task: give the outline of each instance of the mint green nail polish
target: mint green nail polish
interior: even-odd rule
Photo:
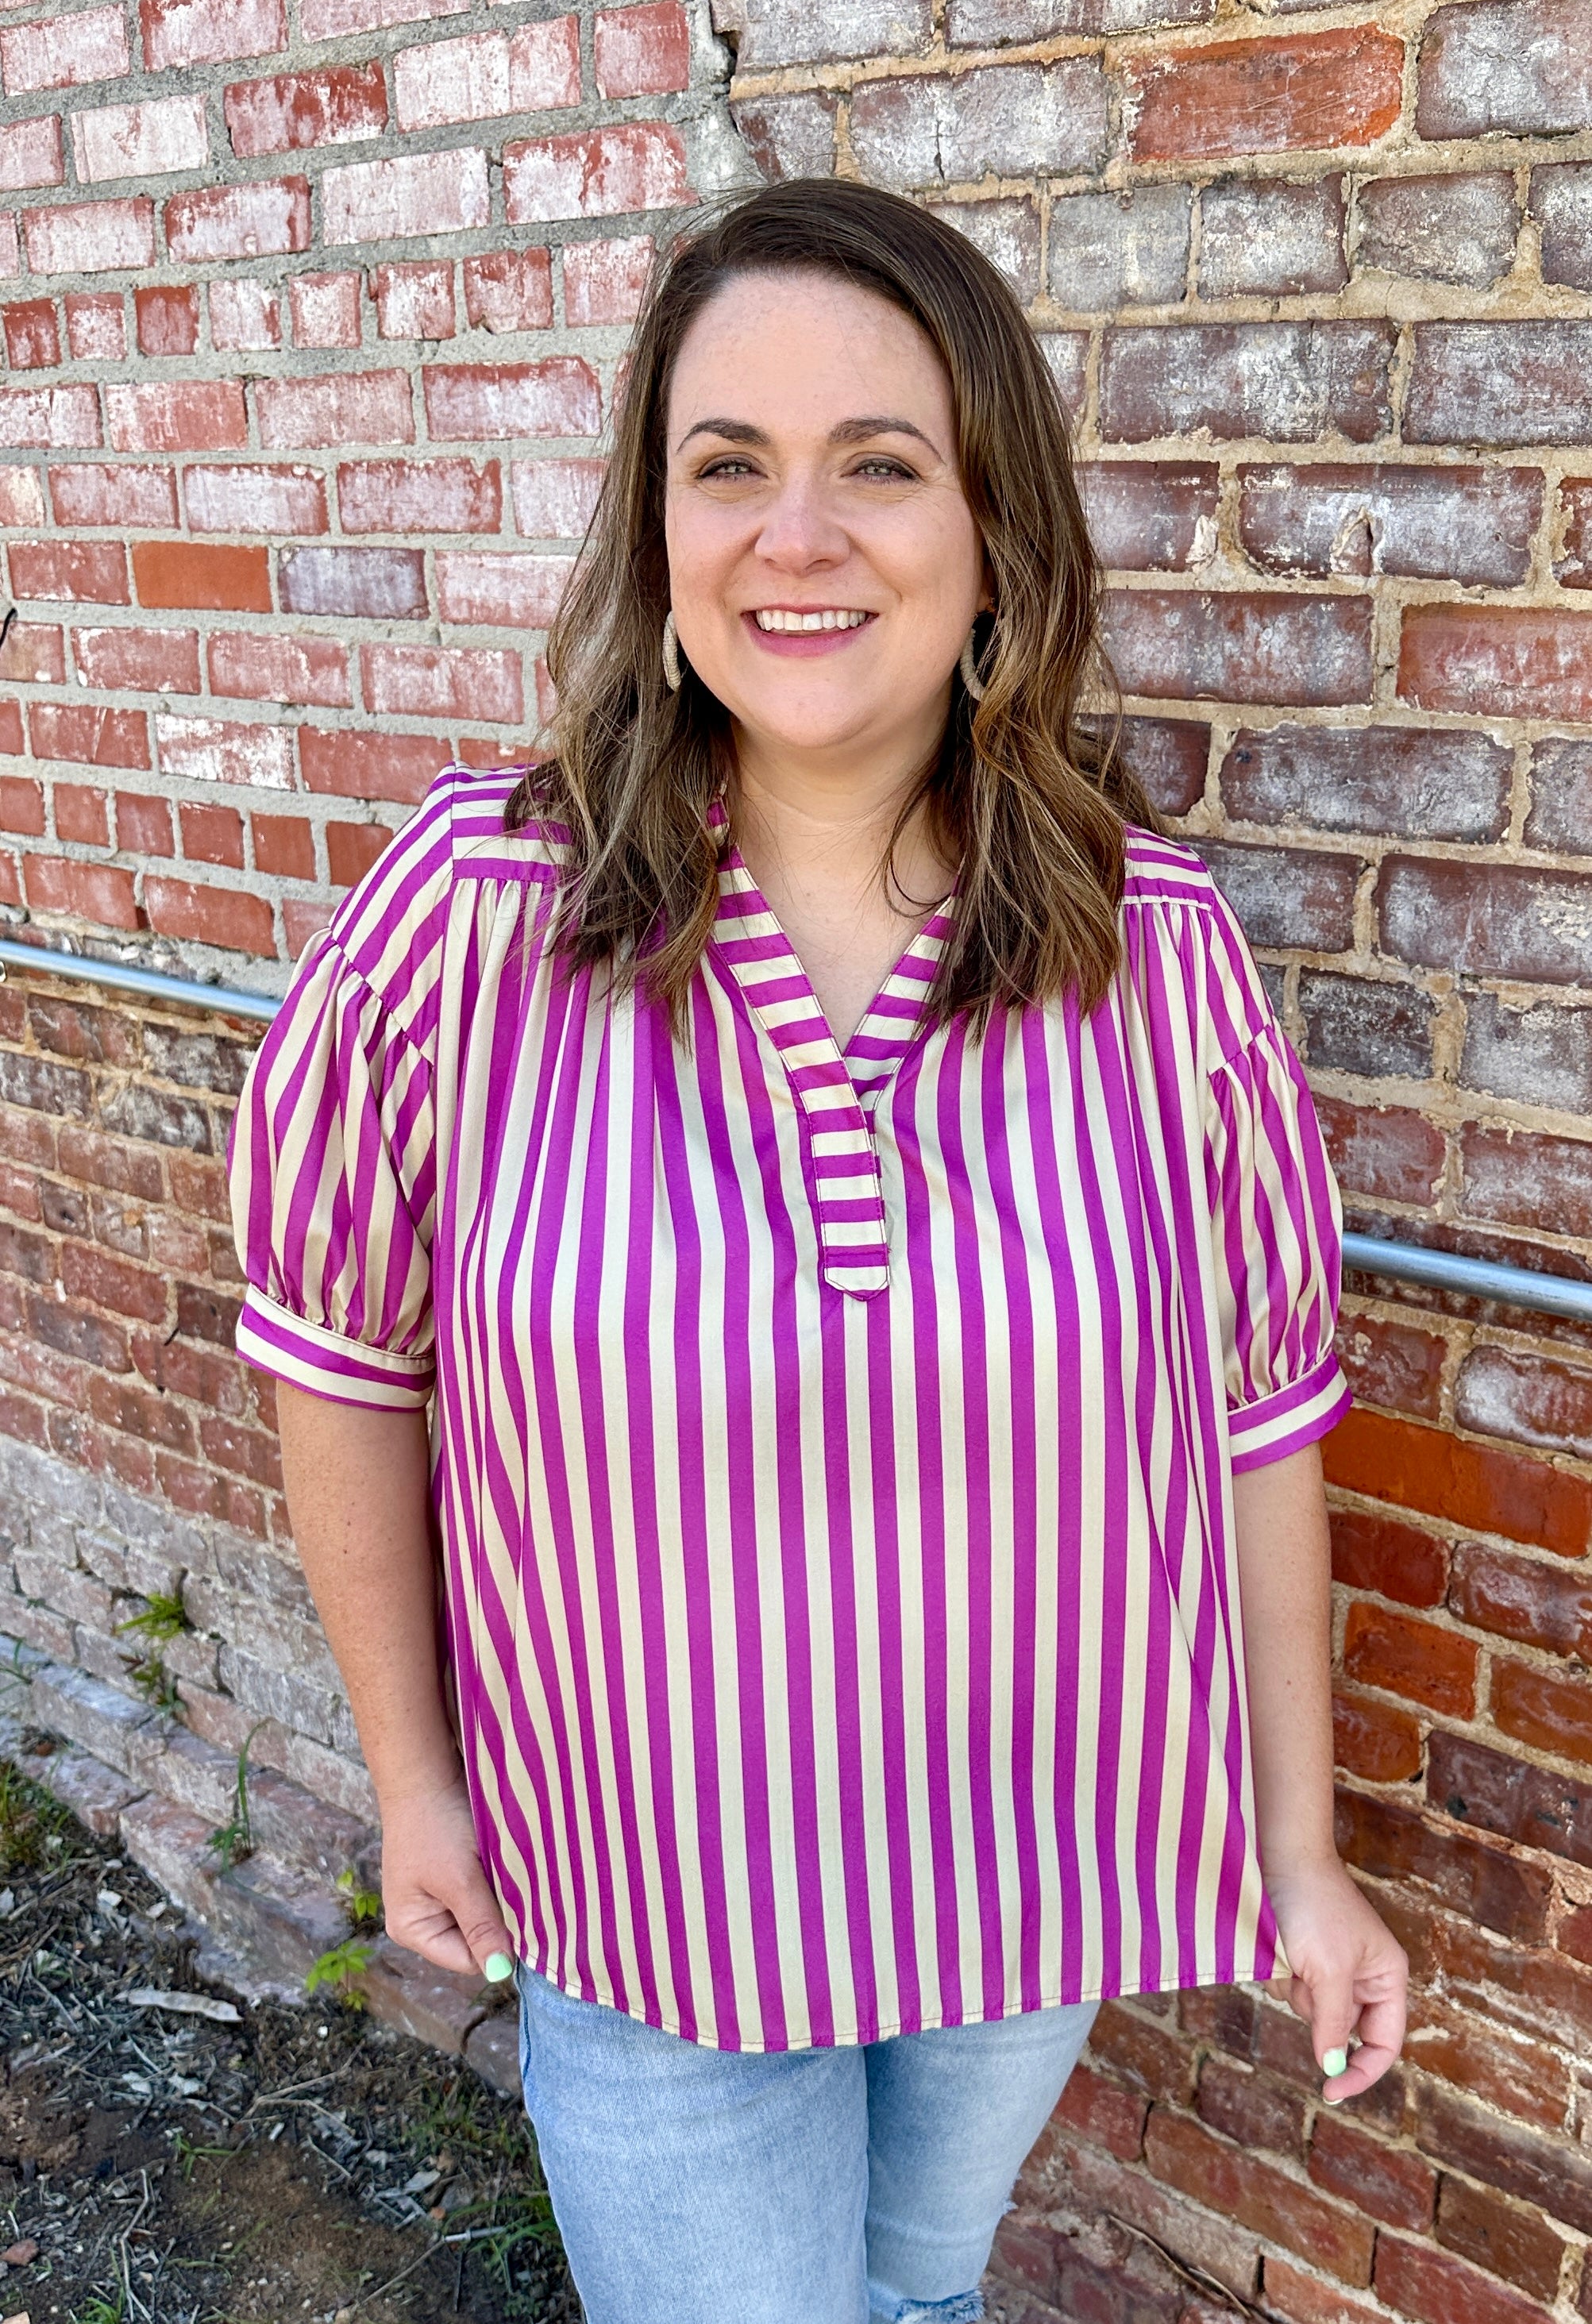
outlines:
[[[1321,2061],[1321,2069],[1325,2077],[1331,2079],[1341,2075],[1348,2070],[1348,2051],[1341,2047],[1332,2049],[1326,2052]],[[490,1963],[487,1974],[492,1975]]]
[[[483,1973],[487,1980],[495,1983],[502,1983],[513,1976],[513,1962],[508,1955],[500,1950],[490,1955],[484,1963]]]

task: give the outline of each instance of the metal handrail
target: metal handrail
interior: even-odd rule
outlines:
[[[1351,1231],[1342,1235],[1342,1260],[1348,1268],[1581,1322],[1592,1323],[1592,1283]],[[137,966],[0,939],[0,977],[12,965],[228,1016],[269,1023],[281,1004],[271,996],[172,976]]]

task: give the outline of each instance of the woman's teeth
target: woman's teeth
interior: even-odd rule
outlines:
[[[762,631],[805,632],[856,628],[870,617],[864,611],[832,609],[804,613],[780,609],[758,610],[753,617]]]

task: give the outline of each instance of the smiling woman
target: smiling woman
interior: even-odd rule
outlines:
[[[1096,581],[1054,389],[1010,292],[959,235],[891,196],[833,181],[772,188],[697,229],[667,258],[640,328],[604,496],[551,646],[559,701],[550,757],[529,770],[451,770],[310,949],[250,1074],[232,1157],[247,1354],[277,1375],[289,1505],[382,1803],[388,1929],[438,1965],[519,1978],[525,2094],[590,2324],[965,2324],[1009,2188],[1108,1996],[1282,1976],[1336,2099],[1373,2083],[1402,2041],[1404,1961],[1332,1852],[1325,1514],[1317,1444],[1348,1401],[1334,1352],[1340,1207],[1306,1086],[1230,908],[1094,738],[1109,691],[1095,645]],[[448,1687],[438,1677],[434,1555],[441,1554]]]

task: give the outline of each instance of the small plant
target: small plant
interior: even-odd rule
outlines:
[[[148,1598],[143,1609],[117,1626],[117,1634],[133,1633],[154,1643],[162,1643],[191,1628],[179,1592],[154,1593]]]
[[[153,1707],[164,1713],[175,1713],[180,1707],[180,1700],[174,1681],[158,1655],[152,1655],[137,1660],[124,1659],[133,1683]]]
[[[311,1965],[305,1978],[305,1994],[311,1996],[327,1987],[351,2007],[363,2009],[365,2000],[353,1981],[364,1973],[374,1955],[374,1946],[353,1936],[323,1952]]]
[[[60,1845],[62,1836],[71,1821],[67,1811],[49,1794],[20,1774],[9,1762],[0,1763],[0,1874],[41,1866]]]
[[[334,1885],[355,1929],[379,1922],[382,1911],[382,1900],[379,1893],[363,1886],[354,1870],[350,1867],[336,1877]]]
[[[74,2324],[122,2324],[125,2315],[125,2294],[119,2286],[113,2300],[94,2296],[82,2310],[75,2312]]]
[[[207,1845],[220,1856],[225,1868],[229,1869],[253,1853],[253,1844],[247,1789],[248,1753],[255,1734],[268,1722],[262,1720],[250,1729],[238,1753],[232,1817],[207,1835]]]

